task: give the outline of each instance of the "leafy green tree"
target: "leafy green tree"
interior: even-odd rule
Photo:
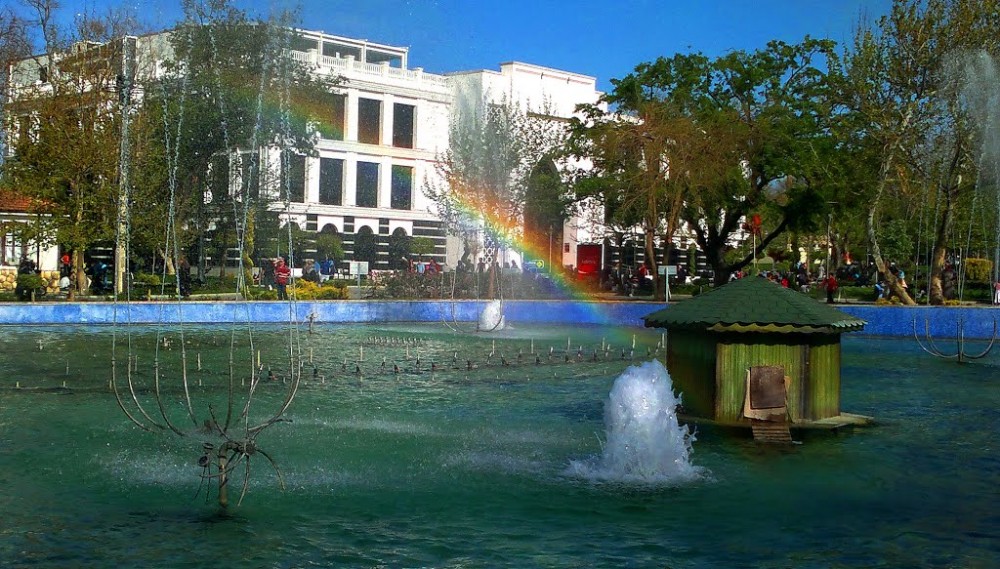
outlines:
[[[487,257],[496,259],[499,250],[521,236],[525,219],[526,192],[532,170],[561,144],[564,136],[562,123],[545,119],[545,111],[531,115],[513,102],[503,99],[495,103],[462,95],[457,100],[449,133],[449,148],[440,156],[437,169],[443,184],[428,183],[423,190],[434,203],[450,234],[460,237],[463,243],[462,260],[469,263],[482,242]]]
[[[127,55],[128,43],[120,38],[137,28],[127,12],[111,12],[98,19],[85,14],[76,19],[74,28],[65,29],[56,25],[58,3],[53,0],[31,0],[26,3],[32,15],[26,20],[44,44],[36,47],[44,54],[18,63],[18,77],[33,73],[42,81],[21,81],[13,100],[6,102],[5,110],[17,125],[16,139],[11,141],[13,155],[2,164],[5,183],[30,199],[37,221],[23,235],[39,243],[58,243],[72,251],[78,290],[84,290],[83,253],[91,245],[113,239],[116,229],[116,206],[119,194],[121,115],[113,111],[118,96],[117,79]]]
[[[637,124],[669,124],[665,131],[631,135],[634,143],[620,145],[632,151],[619,153],[625,162],[615,169],[631,181],[637,172],[648,181],[640,184],[618,179],[619,193],[615,200],[622,204],[634,203],[647,216],[660,196],[670,195],[668,212],[678,211],[679,216],[695,234],[696,240],[713,268],[717,282],[726,282],[729,273],[745,266],[783,232],[813,229],[826,211],[820,178],[824,175],[814,147],[826,141],[825,120],[830,116],[831,102],[824,66],[833,51],[833,42],[807,38],[795,46],[774,40],[763,49],[752,52],[736,51],[712,60],[701,54],[681,54],[638,65],[632,74],[613,82],[614,88],[605,100],[634,117]],[[725,256],[748,214],[759,211],[768,223],[755,250],[730,263]],[[645,228],[648,250],[653,224],[660,220],[649,218]]]
[[[875,28],[859,30],[845,60],[840,83],[854,144],[874,160],[864,162],[870,169],[857,171],[857,176],[867,179],[873,189],[867,194],[866,233],[875,262],[895,294],[911,305],[913,301],[888,269],[878,227],[889,196],[894,193],[914,198],[917,188],[929,187],[938,216],[934,221],[935,242],[931,258],[931,283],[929,294],[931,303],[942,304],[944,299],[942,277],[945,270],[949,238],[954,232],[956,213],[963,196],[973,190],[974,166],[969,150],[971,126],[948,68],[950,60],[971,49],[997,50],[1000,4],[995,0],[895,0],[889,14],[879,19]]]
[[[160,200],[169,204],[175,215],[146,218],[149,226],[140,230],[150,244],[164,243],[161,237],[169,223],[176,235],[172,242],[183,245],[201,237],[210,227],[220,253],[231,247],[245,247],[248,218],[252,215],[262,227],[269,227],[274,203],[291,199],[283,182],[288,179],[289,154],[314,155],[317,126],[325,123],[324,109],[331,109],[338,78],[322,76],[286,55],[294,36],[291,14],[264,21],[255,20],[228,0],[184,0],[186,21],[170,34],[171,57],[163,65],[164,77],[146,88],[148,103],[162,120],[158,137],[169,152],[164,152],[165,183],[145,188],[151,195],[174,196]],[[277,167],[268,168],[266,157],[275,149],[282,149]],[[265,232],[261,236],[265,242],[274,237]],[[162,251],[172,257],[174,251]]]
[[[657,273],[657,235],[663,246],[663,259],[669,259],[675,233],[679,228],[684,203],[699,189],[723,182],[738,161],[732,154],[735,146],[721,142],[720,133],[710,133],[691,117],[687,116],[668,100],[648,100],[637,84],[628,82],[622,90],[609,96],[620,106],[617,112],[607,112],[599,105],[581,106],[583,118],[573,121],[568,153],[579,159],[588,159],[593,167],[575,172],[574,185],[576,198],[601,200],[605,209],[605,221],[621,235],[636,226],[640,226],[644,236],[645,259],[653,274]],[[654,296],[659,294],[659,282],[654,280]]]
[[[315,246],[317,251],[317,255],[322,259],[329,258],[333,260],[339,260],[344,258],[344,252],[341,239],[338,235],[323,233],[322,232],[315,236]]]

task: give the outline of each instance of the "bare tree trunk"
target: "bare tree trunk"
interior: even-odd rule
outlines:
[[[886,262],[882,256],[875,229],[875,217],[880,201],[888,182],[888,176],[893,164],[895,155],[895,145],[893,144],[888,150],[880,168],[880,172],[875,194],[870,204],[866,218],[866,232],[871,248],[871,254],[880,273],[884,274],[889,289],[900,298],[901,302],[911,306],[916,304],[893,273],[889,271]],[[910,121],[908,114],[903,127]]]
[[[954,213],[961,184],[961,176],[955,174],[958,168],[962,151],[961,139],[959,136],[945,182],[947,185],[942,192],[945,200],[943,209],[936,233],[932,257],[929,292],[929,303],[933,305],[944,305],[943,282],[943,275],[945,267],[948,235],[950,235],[954,226]]]
[[[87,288],[86,283],[87,276],[85,272],[83,251],[79,249],[73,250],[73,263],[74,271],[73,280],[75,280],[76,286],[70,288],[70,293],[72,296],[74,289],[77,291],[82,291]]]
[[[176,274],[175,266],[174,265],[172,256],[162,249],[158,251],[163,260],[165,265],[167,275],[172,275]]]
[[[659,298],[658,268],[655,253],[655,230],[651,227],[647,227],[644,237],[646,257],[646,263],[653,278],[653,299]]]

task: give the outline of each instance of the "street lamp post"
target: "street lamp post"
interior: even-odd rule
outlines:
[[[548,258],[548,264],[550,273],[552,269],[552,247],[553,231],[553,227],[551,224],[549,228]]]
[[[827,278],[829,277],[830,265],[830,259],[832,255],[831,229],[832,221],[832,212],[828,216],[827,239],[826,247],[827,251],[826,261],[825,274]]]

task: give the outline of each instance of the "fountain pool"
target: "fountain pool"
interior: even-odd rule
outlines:
[[[300,340],[304,354],[312,353],[316,376],[307,363],[304,383],[289,411],[291,422],[268,429],[259,440],[281,466],[288,488],[282,493],[269,466],[257,463],[244,505],[223,512],[199,490],[198,446],[191,440],[141,431],[126,420],[108,391],[110,340],[109,328],[7,328],[0,340],[0,567],[202,567],[219,564],[259,567],[994,567],[1000,565],[1000,485],[998,356],[963,366],[925,356],[911,340],[844,339],[843,408],[878,418],[879,426],[847,435],[815,437],[793,447],[769,447],[721,433],[699,432],[690,460],[704,475],[685,481],[646,483],[577,475],[570,464],[598,459],[607,440],[604,406],[615,382],[628,366],[631,338],[636,335],[635,364],[661,338],[651,330],[550,326],[510,327],[490,334],[458,334],[440,325],[320,326]],[[226,328],[187,328],[190,366],[198,353],[205,371],[192,373],[195,407],[219,395],[210,387],[230,350]],[[284,335],[274,327],[258,334],[262,363],[280,362]],[[136,329],[139,374],[151,364],[149,330]],[[261,389],[259,407],[277,404],[283,393],[278,382]],[[178,335],[167,331],[171,343],[161,351],[167,379],[176,372],[166,362],[176,355]]]

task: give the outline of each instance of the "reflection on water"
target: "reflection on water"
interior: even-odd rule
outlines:
[[[842,405],[846,411],[877,416],[879,426],[845,435],[813,438],[794,448],[773,448],[718,433],[699,432],[690,461],[711,472],[712,479],[672,487],[593,482],[565,474],[570,463],[600,458],[605,440],[604,404],[621,372],[654,349],[661,336],[653,331],[567,327],[509,328],[489,335],[456,334],[443,325],[403,325],[379,327],[321,327],[300,339],[307,381],[288,413],[292,423],[276,425],[259,438],[282,468],[289,488],[282,494],[270,469],[258,467],[244,505],[223,515],[198,492],[200,441],[143,432],[127,423],[108,392],[110,339],[107,329],[4,330],[0,345],[0,566],[147,567],[201,567],[220,560],[249,566],[700,567],[992,567],[1000,565],[996,488],[1000,482],[1000,455],[996,448],[999,357],[963,366],[930,358],[909,341],[846,339]],[[220,396],[230,350],[229,330],[189,328],[184,335],[190,353],[202,356],[203,372],[192,372],[193,398],[200,413]],[[285,374],[288,335],[280,328],[258,331],[261,363]],[[139,381],[149,380],[155,335],[136,333]],[[177,330],[172,345],[159,354],[166,378],[178,378]],[[278,381],[262,389],[260,407],[277,404],[284,392]],[[235,347],[245,363],[256,357],[248,345]]]

